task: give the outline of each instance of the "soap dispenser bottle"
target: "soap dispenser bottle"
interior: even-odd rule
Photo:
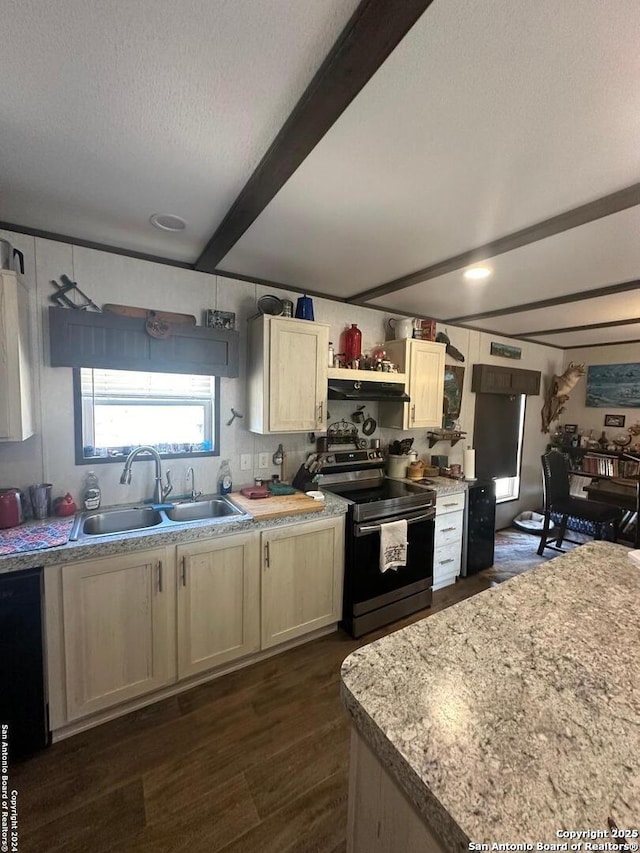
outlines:
[[[94,471],[88,471],[86,476],[83,494],[83,502],[85,510],[96,510],[100,507],[101,499],[101,492],[98,478]]]
[[[220,466],[218,476],[218,492],[222,495],[229,494],[232,490],[232,478],[229,460],[223,460]]]

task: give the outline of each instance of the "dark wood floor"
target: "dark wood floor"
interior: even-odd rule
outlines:
[[[499,579],[494,568],[435,593],[433,607],[359,642],[337,632],[57,744],[33,758],[11,769],[10,787],[19,790],[20,853],[101,853],[105,851],[224,853],[337,853],[345,850],[349,720],[339,700],[339,670],[342,660],[353,650],[379,636],[431,614],[494,584]]]

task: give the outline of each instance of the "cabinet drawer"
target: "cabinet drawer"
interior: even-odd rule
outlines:
[[[460,573],[461,559],[461,543],[444,546],[434,549],[434,566],[433,571],[434,583],[434,587],[438,586],[443,579],[450,577],[454,578]]]
[[[460,544],[462,540],[463,524],[463,513],[460,509],[460,511],[448,513],[436,518],[435,527],[435,534],[434,545],[435,549],[449,545]]]
[[[460,493],[438,496],[436,503],[436,516],[458,511],[464,509],[465,503],[465,492],[460,492]]]

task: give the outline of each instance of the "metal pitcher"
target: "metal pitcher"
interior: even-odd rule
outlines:
[[[0,270],[14,270],[24,274],[24,254],[12,246],[8,241],[0,239]],[[14,267],[14,263],[16,256],[19,263],[19,268]]]

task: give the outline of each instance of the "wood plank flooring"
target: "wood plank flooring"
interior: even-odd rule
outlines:
[[[342,660],[359,646],[400,627],[430,615],[495,584],[501,577],[496,567],[435,593],[433,607],[358,641],[339,631],[69,739],[10,769],[10,787],[19,790],[20,853],[178,853],[218,853],[346,853],[346,828],[349,719],[339,699],[339,671]]]

